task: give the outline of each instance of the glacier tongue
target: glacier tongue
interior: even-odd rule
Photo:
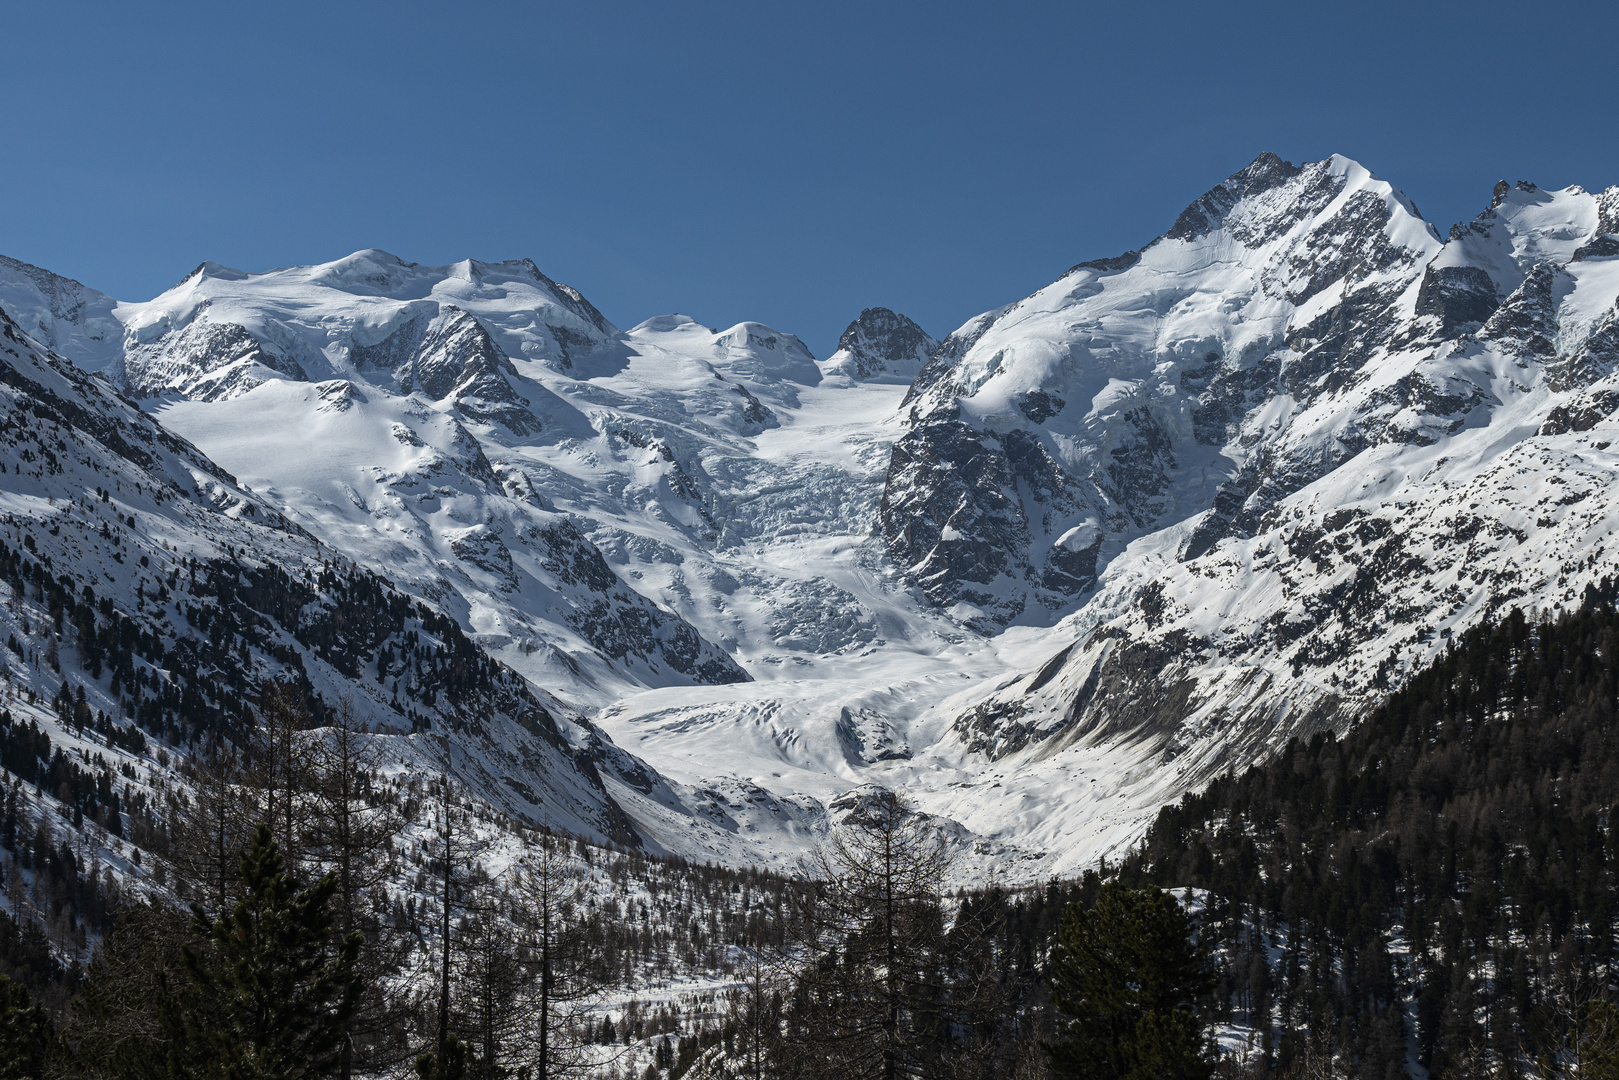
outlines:
[[[523,261],[426,267],[368,250],[328,264],[249,274],[210,264],[148,304],[122,304],[25,264],[0,263],[0,306],[142,398],[142,406],[234,473],[258,503],[450,615],[487,650],[595,721],[563,728],[643,838],[664,849],[787,864],[875,784],[902,789],[958,841],[964,877],[1027,880],[1073,869],[1132,840],[1164,801],[1299,734],[1343,723],[1477,620],[1510,606],[1574,604],[1611,558],[1619,427],[1619,193],[1502,184],[1480,217],[1441,236],[1390,184],[1343,156],[1295,166],[1267,153],[1197,200],[1141,250],[1078,264],[1045,289],[971,320],[940,343],[895,311],[865,309],[823,362],[792,335],[749,321],[722,330],[673,314],[620,331],[574,290]]]

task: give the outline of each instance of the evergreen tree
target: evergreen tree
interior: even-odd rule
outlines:
[[[45,1069],[57,1046],[56,1036],[50,1020],[22,986],[0,974],[0,1080],[33,1080],[44,1075]]]
[[[418,1080],[464,1080],[467,1073],[467,1059],[466,1046],[453,1034],[440,1043],[437,1052],[420,1055],[416,1061],[415,1068]]]
[[[1187,914],[1171,895],[1154,888],[1132,890],[1112,882],[1103,887],[1093,908],[1071,903],[1061,918],[1049,974],[1054,1004],[1068,1018],[1049,1054],[1056,1075],[1074,1080],[1208,1080],[1216,1064],[1195,1005],[1214,986],[1209,965],[1195,941]]]
[[[334,945],[332,900],[338,883],[331,874],[308,888],[296,888],[268,825],[261,825],[241,865],[242,896],[229,911],[213,919],[196,907],[194,925],[204,944],[182,950],[188,983],[171,1018],[178,1035],[170,1069],[174,1075],[286,1080],[333,1075],[339,1066],[347,1022],[359,992],[355,969],[362,938],[355,932]]]

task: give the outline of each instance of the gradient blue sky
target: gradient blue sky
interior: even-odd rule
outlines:
[[[1135,247],[1167,228],[1185,203],[1266,149],[1298,162],[1345,152],[1404,189],[1441,229],[1484,208],[1497,178],[1600,187],[1619,182],[1619,6],[1611,3],[1047,4],[532,3],[101,4],[39,1],[0,7],[5,46],[0,62],[0,250],[130,300],[155,296],[205,258],[250,270],[326,260],[373,245],[418,262],[531,257],[550,275],[576,285],[621,327],[674,310],[720,326],[751,318],[800,335],[823,358],[862,306],[887,305],[912,315],[936,336],[1048,282],[1074,262]]]

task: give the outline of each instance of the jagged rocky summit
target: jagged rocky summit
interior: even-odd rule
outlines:
[[[1343,724],[1466,627],[1509,604],[1546,608],[1577,599],[1611,554],[1613,413],[1619,408],[1619,192],[1502,183],[1479,218],[1442,234],[1392,185],[1342,156],[1296,166],[1267,153],[1206,193],[1140,250],[1077,264],[1043,290],[972,319],[940,343],[900,313],[868,307],[821,362],[795,336],[748,321],[722,330],[676,314],[621,329],[529,261],[424,267],[372,250],[324,265],[247,274],[210,263],[149,303],[125,304],[24,263],[0,262],[0,302],[33,337],[105,376],[291,525],[442,612],[481,649],[592,718],[605,788],[649,841],[679,849],[684,812],[717,823],[701,850],[727,859],[790,859],[868,785],[902,787],[972,854],[970,873],[1049,874],[1130,840],[1159,805],[1218,769],[1259,758],[1292,734]]]
[[[884,307],[864,309],[858,318],[851,322],[840,337],[837,351],[827,360],[827,374],[841,374],[857,380],[880,380],[910,383],[938,349],[940,343],[909,318]]]

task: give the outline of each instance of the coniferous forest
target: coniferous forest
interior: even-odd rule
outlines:
[[[1331,1068],[1346,1075],[1385,1078],[1421,1069],[1435,1076],[1515,1076],[1579,1066],[1582,1057],[1616,1048],[1609,998],[1615,988],[1615,873],[1619,842],[1612,814],[1619,797],[1619,620],[1608,581],[1573,614],[1534,624],[1519,611],[1468,632],[1437,662],[1339,738],[1327,733],[1290,743],[1274,761],[1226,778],[1164,810],[1137,851],[1116,868],[1119,880],[1207,890],[1201,933],[1223,959],[1214,998],[1220,1017],[1253,1034],[1242,1060],[1257,1072]]]
[[[1607,1075],[1619,1065],[1619,1012],[1615,1011],[1614,803],[1619,794],[1619,615],[1607,583],[1574,612],[1535,622],[1515,610],[1460,637],[1444,655],[1339,737],[1324,731],[1167,808],[1124,860],[1039,889],[955,891],[945,843],[897,798],[872,796],[795,877],[706,866],[603,847],[494,814],[446,776],[391,775],[341,704],[316,716],[299,686],[266,682],[229,706],[244,722],[200,742],[183,767],[188,783],[160,802],[130,801],[107,768],[65,756],[36,725],[0,716],[0,830],[6,899],[0,922],[0,1076],[167,1077],[751,1077],[755,1078],[1344,1076],[1354,1078]],[[133,838],[167,892],[138,898],[85,858],[85,829]],[[67,722],[139,739],[66,699],[54,704]],[[43,815],[29,795],[54,789],[58,809]]]

